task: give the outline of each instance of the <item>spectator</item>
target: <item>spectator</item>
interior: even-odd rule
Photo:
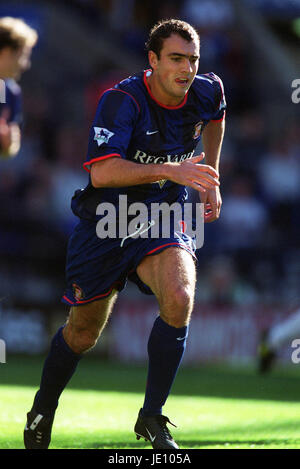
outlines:
[[[257,293],[254,288],[239,275],[237,269],[233,260],[225,256],[221,256],[217,257],[213,257],[208,264],[206,274],[200,282],[198,290],[198,300],[214,305],[218,307],[238,306],[255,303],[258,299]]]
[[[258,175],[261,186],[266,199],[270,205],[277,203],[294,203],[300,196],[300,152],[296,152],[288,139],[281,135],[277,141],[271,143],[269,151],[260,162]]]
[[[256,198],[252,182],[247,177],[241,176],[237,176],[232,185],[231,191],[223,197],[223,206],[222,215],[220,219],[220,242],[225,249],[248,249],[255,248],[260,242],[265,232],[268,220],[268,215],[263,203]]]
[[[22,119],[21,90],[16,81],[20,79],[22,73],[30,67],[30,60],[32,49],[35,45],[37,41],[37,32],[26,24],[23,20],[10,17],[0,18],[0,77],[5,79],[5,102],[0,104],[0,158],[10,158],[16,156],[19,151],[21,143],[21,127]]]

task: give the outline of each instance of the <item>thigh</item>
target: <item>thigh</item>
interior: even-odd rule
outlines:
[[[174,305],[174,299],[188,297],[191,305],[193,303],[195,290],[196,276],[195,262],[192,256],[185,250],[178,247],[170,247],[156,255],[145,257],[136,269],[138,275],[143,282],[150,287],[152,291],[155,295],[161,308],[164,304],[167,308],[168,303]]]
[[[108,318],[112,310],[118,294],[118,292],[114,289],[110,296],[84,305],[71,307],[64,331],[64,337],[72,342],[72,336],[88,331],[93,335],[97,337],[105,325]]]

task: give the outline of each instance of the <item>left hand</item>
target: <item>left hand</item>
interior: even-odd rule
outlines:
[[[221,209],[222,201],[219,186],[216,186],[212,189],[206,189],[206,193],[199,193],[200,197],[200,201],[204,204],[204,222],[207,223],[213,222],[219,218]]]

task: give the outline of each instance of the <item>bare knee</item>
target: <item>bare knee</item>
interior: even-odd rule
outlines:
[[[86,352],[95,346],[102,329],[104,327],[105,321],[104,320],[100,322],[98,320],[87,317],[82,314],[76,315],[77,311],[71,310],[66,325],[63,330],[64,339],[71,349],[76,353],[80,354]]]
[[[183,327],[188,325],[193,307],[194,293],[191,288],[185,287],[181,287],[173,291],[171,290],[163,301],[160,302],[160,314],[163,320],[172,326],[178,328]]]
[[[76,353],[81,354],[86,352],[93,348],[96,344],[99,336],[99,331],[92,330],[72,325],[69,321],[63,331],[64,338],[69,347]]]
[[[94,347],[101,333],[105,326],[112,309],[117,296],[117,292],[113,291],[113,293],[106,299],[96,301],[83,306],[76,307],[72,307],[65,327],[63,330],[64,339],[71,349],[76,353],[84,353]]]

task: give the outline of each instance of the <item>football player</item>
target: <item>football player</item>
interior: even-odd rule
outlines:
[[[62,301],[71,306],[68,322],[60,328],[54,337],[43,370],[40,386],[28,415],[24,436],[26,448],[47,448],[50,442],[51,428],[60,395],[74,372],[80,359],[94,346],[109,317],[118,294],[130,279],[146,294],[155,294],[160,312],[154,322],[148,343],[149,364],[145,398],[134,428],[136,437],[148,440],[154,449],[178,449],[167,425],[170,421],[162,412],[184,353],[193,306],[196,276],[195,261],[195,247],[191,237],[174,225],[168,237],[130,236],[123,238],[110,236],[101,238],[97,234],[96,226],[102,216],[96,208],[103,202],[112,204],[115,208],[117,224],[123,216],[122,207],[118,204],[120,195],[126,197],[129,205],[140,201],[148,208],[152,203],[183,204],[187,196],[186,185],[197,190],[205,207],[205,221],[212,222],[219,217],[221,206],[219,182],[219,161],[225,125],[225,101],[222,81],[213,73],[197,75],[200,52],[200,39],[194,28],[186,22],[178,20],[166,20],[158,23],[151,31],[147,45],[150,68],[121,82],[105,92],[100,99],[94,122],[91,129],[86,161],[82,166],[89,172],[89,180],[85,189],[76,191],[71,207],[80,220],[69,240],[67,258],[67,287]],[[193,155],[202,135],[206,162],[202,164],[204,155]]]
[[[300,308],[299,308],[291,314],[285,319],[274,325],[268,329],[263,331],[262,336],[258,345],[258,371],[261,373],[268,373],[274,365],[278,356],[278,353],[283,346],[289,344],[291,347],[295,339],[300,339]]]
[[[16,156],[20,149],[21,137],[22,108],[21,101],[21,90],[17,82],[20,78],[23,72],[30,67],[30,60],[32,49],[36,44],[38,37],[37,32],[20,19],[9,17],[4,17],[0,19],[0,77],[2,81],[0,109],[0,158],[10,158]]]

